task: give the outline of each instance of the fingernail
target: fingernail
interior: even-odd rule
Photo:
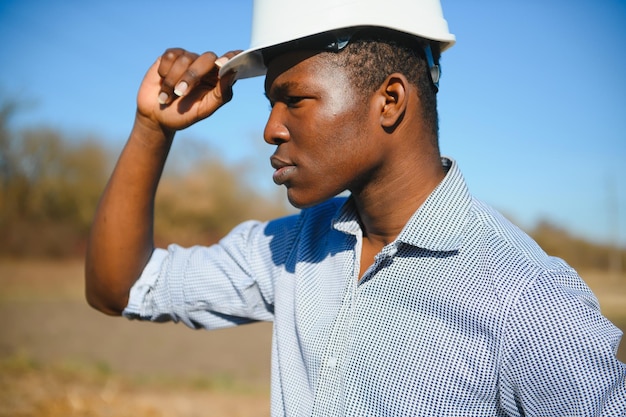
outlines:
[[[188,88],[188,84],[184,81],[181,81],[176,87],[174,91],[175,94],[180,97],[181,96],[183,96]]]
[[[220,57],[215,61],[215,65],[219,68],[221,68],[227,61],[228,63],[229,58],[225,57]]]
[[[164,104],[167,102],[168,98],[168,94],[164,92],[161,92],[158,97],[158,101],[160,104]]]

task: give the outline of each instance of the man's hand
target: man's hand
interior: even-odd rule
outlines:
[[[219,67],[241,51],[231,51],[219,58],[213,52],[207,52],[201,55],[189,52],[179,48],[173,48],[165,51],[150,68],[143,81],[139,91],[137,101],[138,109],[136,122],[141,123],[143,127],[159,130],[168,136],[176,131],[183,129],[209,116],[232,98],[232,84],[234,80],[234,73],[228,73],[223,78],[218,77]]]
[[[108,314],[121,314],[127,304],[130,289],[140,275],[151,255],[154,247],[154,201],[158,184],[175,132],[207,117],[231,99],[234,74],[230,73],[220,79],[218,75],[219,67],[239,52],[230,52],[218,59],[212,52],[199,55],[179,49],[170,49],[165,52],[148,71],[139,90],[137,112],[134,126],[101,199],[95,215],[87,247],[85,271],[87,301],[95,308]]]

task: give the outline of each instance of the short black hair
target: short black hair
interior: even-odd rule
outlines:
[[[401,73],[416,87],[422,107],[421,111],[424,122],[436,139],[438,134],[437,89],[432,80],[428,63],[424,51],[425,42],[415,37],[407,36],[391,30],[365,30],[357,33],[343,49],[336,53],[334,61],[339,65],[346,69],[357,90],[368,96],[378,89],[387,77],[393,73]],[[439,62],[439,49],[437,45],[431,45],[435,62]]]

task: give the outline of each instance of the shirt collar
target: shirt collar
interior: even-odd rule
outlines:
[[[442,164],[447,171],[446,176],[434,190],[423,204],[411,217],[397,238],[396,242],[403,243],[433,251],[453,251],[459,249],[463,238],[463,231],[468,219],[471,202],[471,196],[464,179],[456,163],[453,159],[442,157]],[[333,221],[333,227],[337,230],[354,235],[361,234],[353,201],[350,197],[338,211]]]

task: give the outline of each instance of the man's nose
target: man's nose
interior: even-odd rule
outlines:
[[[264,130],[264,140],[269,144],[278,145],[289,140],[290,139],[289,132],[284,120],[284,113],[282,107],[285,106],[280,103],[276,103],[272,109]]]

